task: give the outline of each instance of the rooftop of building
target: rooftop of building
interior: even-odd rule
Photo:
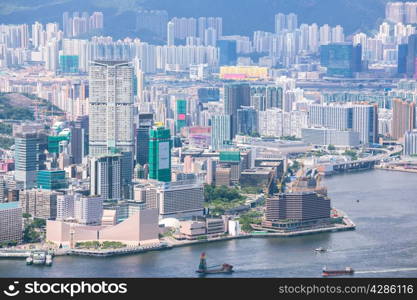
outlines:
[[[92,61],[91,64],[97,64],[111,66],[119,65],[123,65],[123,64],[127,65],[129,64],[128,61],[124,61],[110,60],[94,60],[96,61]]]
[[[0,203],[0,211],[3,210],[5,210],[17,208],[19,207],[19,202],[17,201],[12,202]]]

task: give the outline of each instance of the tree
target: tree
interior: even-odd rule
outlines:
[[[333,151],[337,149],[336,148],[334,145],[330,144],[329,144],[327,148],[329,151]]]

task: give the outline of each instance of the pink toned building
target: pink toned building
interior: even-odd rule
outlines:
[[[124,221],[114,226],[87,226],[68,222],[47,220],[46,240],[55,244],[72,248],[77,242],[96,241],[100,242],[109,241],[121,242],[129,246],[135,246],[159,243],[158,209],[143,209],[135,213],[130,217]]]
[[[183,172],[187,174],[192,173],[193,173],[193,169],[194,161],[193,157],[189,155],[186,155],[184,159],[184,167]]]

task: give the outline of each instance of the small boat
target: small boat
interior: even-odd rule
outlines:
[[[45,263],[46,266],[51,266],[52,264],[52,256],[51,254],[47,254],[46,256]]]
[[[200,257],[200,262],[198,270],[195,271],[203,275],[208,274],[217,274],[221,273],[228,274],[234,272],[233,267],[232,265],[225,263],[221,265],[220,266],[219,264],[220,268],[216,268],[214,269],[215,266],[207,267],[206,260],[206,256],[204,252],[203,252]]]
[[[26,263],[27,265],[31,265],[33,262],[33,258],[30,256],[26,258]]]
[[[320,248],[316,248],[315,251],[318,252],[325,252],[328,250],[322,247],[318,247]]]
[[[323,268],[322,275],[324,277],[336,276],[347,275],[353,275],[354,273],[354,272],[353,268],[349,267],[347,267],[343,270],[328,270],[325,268]]]

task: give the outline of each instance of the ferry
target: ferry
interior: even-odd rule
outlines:
[[[34,251],[30,256],[26,258],[26,264],[29,265],[42,265],[51,266],[53,261],[53,257],[51,253],[47,253],[43,251]]]
[[[327,267],[323,268],[322,275],[324,277],[338,276],[347,275],[353,275],[354,273],[354,272],[353,268],[349,267],[347,267],[343,270],[328,270],[325,268]]]
[[[225,263],[221,265],[218,265],[221,267],[219,268],[214,269],[215,266],[207,267],[206,260],[206,256],[204,252],[200,255],[200,262],[198,270],[195,271],[203,275],[208,274],[221,274],[221,273],[225,274],[229,274],[233,272],[234,272],[233,267],[232,265]]]

